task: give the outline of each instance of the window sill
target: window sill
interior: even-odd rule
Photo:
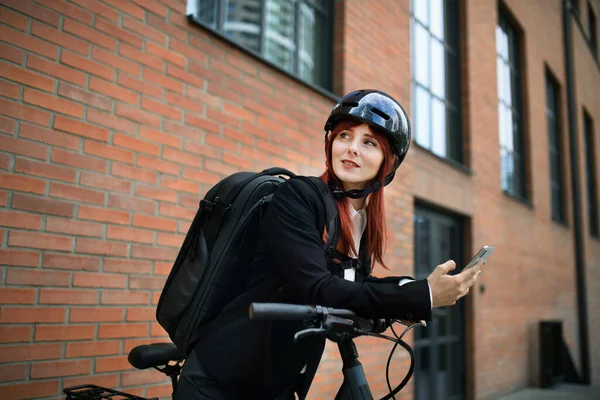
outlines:
[[[336,102],[341,98],[328,90],[304,80],[269,61],[259,54],[231,40],[217,30],[207,25],[195,18],[193,14],[187,14],[186,17],[192,24],[201,28],[207,31],[222,40],[233,46],[244,53],[258,60],[281,73],[301,84]]]
[[[460,163],[447,158],[441,157],[425,147],[424,147],[413,140],[412,145],[442,162],[456,169],[460,172],[465,174],[473,177],[474,173],[471,169]]]
[[[533,204],[528,200],[520,196],[510,192],[503,190],[504,195],[511,199],[528,207],[529,209],[534,210],[535,208]]]

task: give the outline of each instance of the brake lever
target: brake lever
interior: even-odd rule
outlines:
[[[325,334],[326,333],[326,329],[322,328],[310,328],[300,331],[296,332],[294,336],[294,342],[296,342],[300,339],[313,335],[321,334]]]

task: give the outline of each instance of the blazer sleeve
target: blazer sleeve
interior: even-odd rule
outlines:
[[[386,282],[381,280],[373,281],[367,280],[360,283],[348,281],[331,273],[327,266],[320,229],[324,226],[322,201],[313,188],[301,180],[290,179],[282,184],[275,193],[267,211],[262,228],[269,249],[286,282],[290,286],[297,301],[307,304],[349,309],[366,318],[392,318],[414,320],[431,320],[431,312],[428,287],[425,280],[413,282],[409,285],[399,286],[397,279]]]

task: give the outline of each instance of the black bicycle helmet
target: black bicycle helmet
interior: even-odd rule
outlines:
[[[393,179],[397,169],[403,161],[409,149],[411,138],[410,122],[407,113],[399,103],[389,95],[379,90],[366,89],[351,92],[343,97],[332,110],[325,124],[326,134],[333,129],[339,121],[351,119],[366,123],[387,135],[396,158],[393,169],[389,175],[384,179],[384,185],[388,185]],[[347,197],[354,198],[361,198],[381,188],[381,183],[377,181],[368,189],[344,191],[334,187],[334,195],[339,198]]]

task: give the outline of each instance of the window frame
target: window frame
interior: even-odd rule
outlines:
[[[593,54],[596,59],[598,58],[598,46],[597,17],[593,7],[590,1],[587,1],[588,25],[588,36],[590,48]]]
[[[551,214],[553,220],[561,223],[566,224],[566,190],[564,163],[564,155],[562,150],[564,147],[561,112],[562,106],[561,88],[559,83],[554,74],[546,67],[545,72],[546,102],[546,117],[548,140],[548,149],[550,176]],[[558,187],[558,198],[555,197],[554,187]],[[557,172],[558,176],[553,176],[553,171]],[[554,213],[558,210],[558,214]]]
[[[224,11],[227,7],[227,0],[215,0],[215,7],[218,11],[215,17],[216,24],[207,24],[199,18],[200,4],[201,0],[187,0],[186,5],[186,16],[189,21],[208,31],[212,34],[232,45],[241,51],[255,58],[278,71],[331,99],[337,101],[339,98],[332,92],[333,88],[333,67],[334,57],[333,53],[334,31],[334,11],[335,7],[334,0],[328,0],[328,7],[322,7],[318,1],[314,0],[297,0],[295,7],[295,13],[297,16],[300,8],[300,3],[304,3],[322,12],[327,12],[329,24],[325,29],[328,35],[329,40],[321,40],[325,47],[321,50],[324,54],[328,54],[326,65],[322,65],[318,67],[325,76],[324,80],[325,84],[314,83],[301,77],[299,73],[299,59],[298,55],[300,51],[298,31],[299,19],[296,17],[294,42],[296,49],[294,52],[294,59],[293,73],[269,60],[263,54],[245,46],[240,43],[229,38],[219,27],[222,27],[224,20]],[[260,39],[261,46],[264,42],[265,32],[263,28],[265,24],[265,12],[266,0],[261,0],[260,31]]]

